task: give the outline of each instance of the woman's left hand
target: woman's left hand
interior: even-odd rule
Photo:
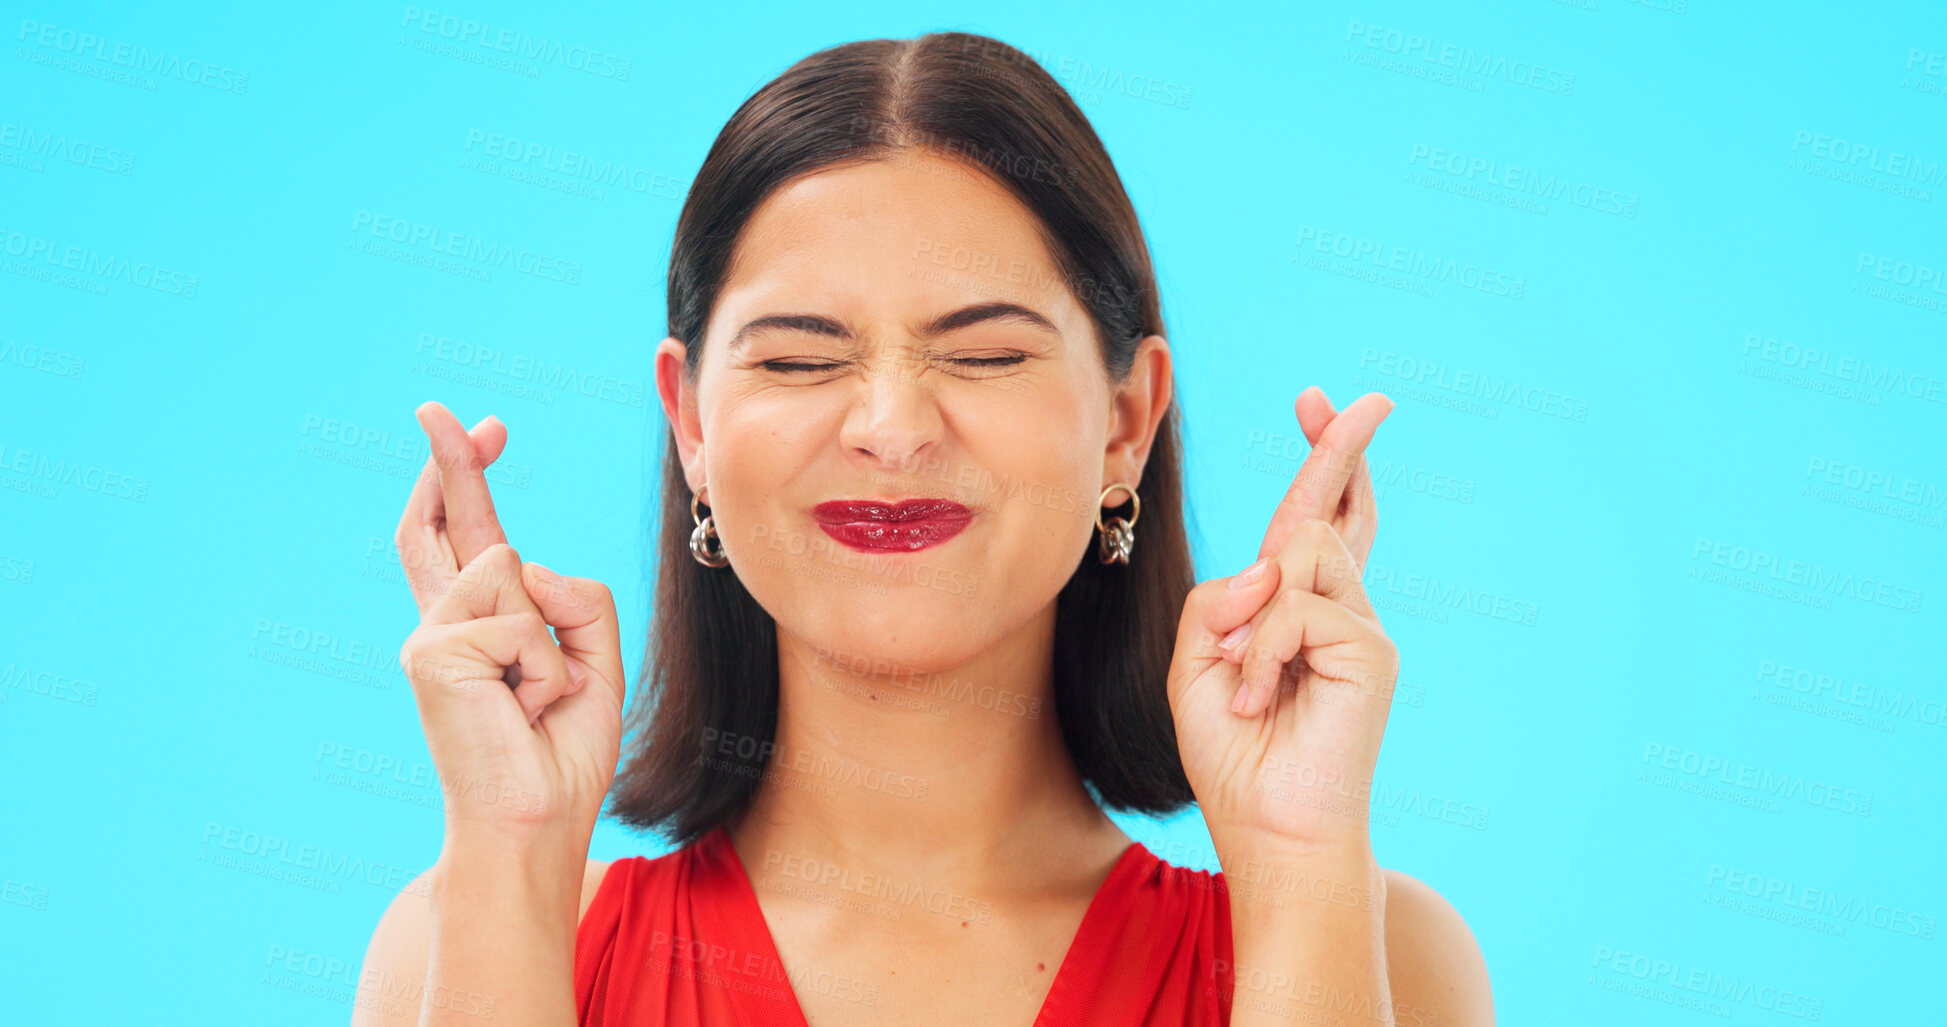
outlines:
[[[1376,530],[1376,508],[1363,451],[1394,404],[1382,394],[1368,394],[1336,414],[1321,390],[1309,389],[1296,402],[1299,423],[1314,446],[1272,517],[1255,565],[1234,577],[1206,580],[1190,592],[1181,620],[1168,686],[1183,765],[1219,853],[1303,853],[1323,849],[1369,851],[1368,816],[1373,774],[1398,672],[1397,650],[1379,623],[1360,579]]]

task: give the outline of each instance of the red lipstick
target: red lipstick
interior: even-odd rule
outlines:
[[[831,501],[819,504],[812,509],[812,515],[827,534],[851,548],[865,552],[912,552],[942,543],[958,534],[972,518],[973,512],[961,504],[942,498],[919,498],[890,503],[875,501]]]

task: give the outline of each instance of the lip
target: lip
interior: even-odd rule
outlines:
[[[929,497],[892,501],[862,500],[833,500],[812,507],[812,516],[829,536],[857,551],[876,553],[913,552],[941,544],[958,534],[973,517],[973,511],[953,500]]]

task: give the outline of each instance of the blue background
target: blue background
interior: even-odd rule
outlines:
[[[735,105],[803,54],[846,40],[955,28],[989,33],[1035,54],[1077,95],[1126,179],[1155,253],[1179,375],[1201,578],[1242,568],[1304,451],[1290,400],[1316,382],[1341,404],[1374,389],[1399,401],[1372,450],[1383,521],[1366,579],[1404,661],[1373,805],[1380,860],[1429,882],[1463,912],[1485,950],[1503,1023],[1780,1023],[1811,1018],[1767,1008],[1777,988],[1803,995],[1820,1023],[1888,1023],[1939,1010],[1947,631],[1947,284],[1947,18],[1939,4],[1738,6],[1714,1],[1268,4],[1263,7],[902,3],[609,6],[561,12],[483,2],[435,10],[628,59],[627,80],[546,61],[495,67],[491,50],[424,31],[398,2],[264,12],[248,6],[12,3],[0,33],[0,880],[0,986],[11,1023],[342,1023],[371,927],[397,888],[437,856],[440,801],[396,648],[417,621],[390,547],[393,525],[425,450],[411,410],[428,397],[511,427],[496,500],[523,555],[614,586],[634,680],[648,617],[643,540],[663,426],[649,389],[669,240],[689,178]],[[481,236],[579,269],[574,283],[500,267],[485,282],[360,251],[360,212]],[[639,174],[596,195],[527,163],[481,168],[493,133],[622,163]],[[232,829],[328,850],[382,871],[296,883],[221,842]],[[590,396],[469,369],[427,337],[574,365],[614,389]],[[1172,862],[1214,865],[1195,815],[1127,828]],[[1394,256],[1488,270],[1492,288],[1378,268]],[[605,822],[592,847],[599,859],[662,850]],[[198,62],[145,72],[114,63],[116,43]],[[97,255],[65,276],[36,252],[70,245]],[[341,654],[302,662],[307,636]]]

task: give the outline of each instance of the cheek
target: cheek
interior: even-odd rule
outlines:
[[[1102,414],[1093,415],[1086,396],[1076,396],[1071,389],[1058,392],[1024,392],[1010,397],[1005,407],[984,411],[978,419],[980,440],[972,444],[978,461],[998,477],[1046,490],[1069,492],[1090,489],[1101,473],[1105,423]]]
[[[1079,437],[1086,429],[1072,424],[1059,427],[1049,426],[1010,440],[1014,445],[984,450],[981,460],[984,499],[991,509],[994,523],[982,553],[973,554],[984,578],[991,578],[1004,593],[1026,598],[1058,591],[1091,541],[1101,465],[1100,448]]]
[[[1101,474],[1106,425],[1106,395],[1065,373],[1028,388],[988,394],[955,423],[968,448],[968,458],[996,483],[982,498],[1003,508],[1005,519],[1026,534],[1043,539],[1042,548],[1059,547],[1078,531],[1077,522],[1092,526],[1092,506]]]
[[[748,406],[732,405],[736,417],[719,416],[705,426],[705,475],[710,487],[707,497],[720,538],[748,581],[781,573],[761,565],[765,557],[802,559],[818,543],[830,541],[824,534],[807,535],[807,524],[791,505],[788,498],[803,491],[792,483],[817,464],[807,423]]]
[[[734,454],[739,461],[760,464],[783,461],[777,451],[819,440],[828,441],[843,417],[843,397],[836,392],[816,389],[752,388],[728,391],[711,421],[703,426],[706,440],[716,444],[721,459]]]

